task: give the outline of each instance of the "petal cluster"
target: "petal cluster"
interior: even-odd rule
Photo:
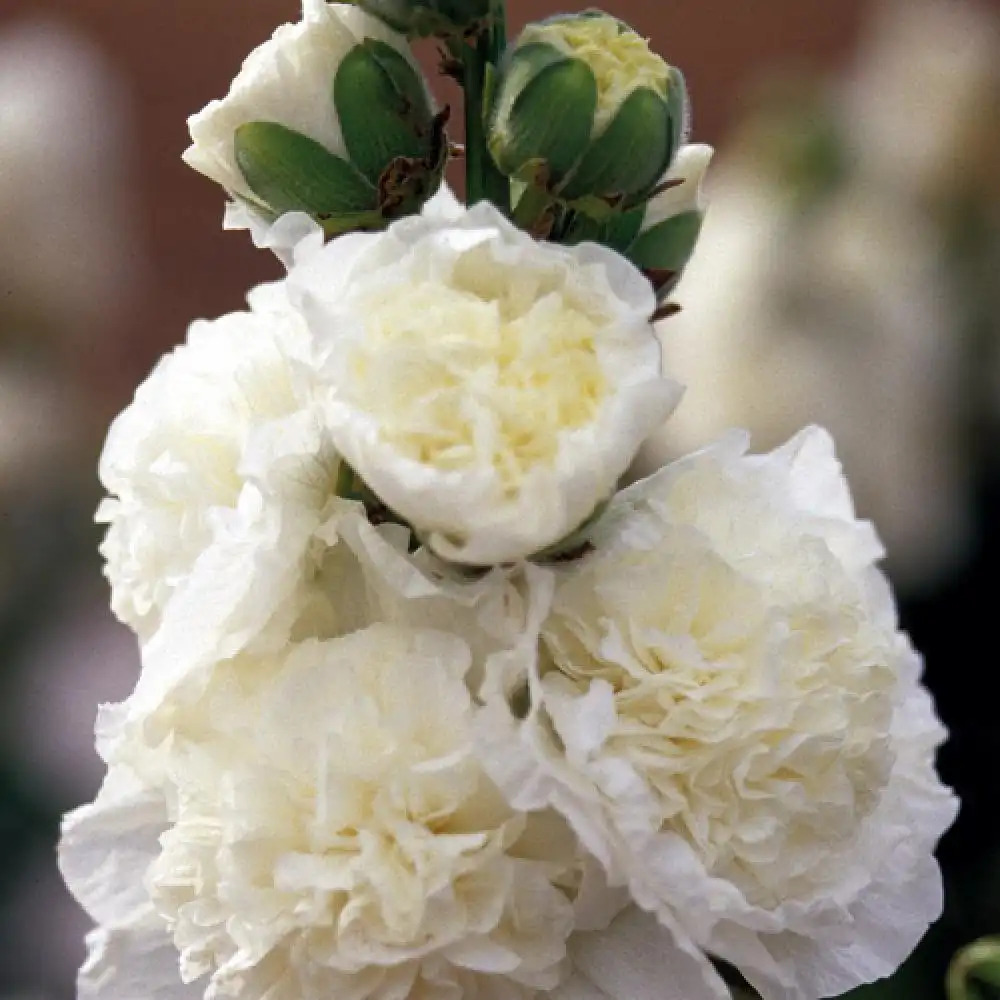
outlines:
[[[935,779],[932,754],[944,735],[918,685],[919,661],[897,627],[890,593],[874,562],[882,553],[871,527],[856,520],[828,435],[810,429],[770,456],[745,456],[746,439],[736,434],[621,493],[593,535],[594,552],[557,582],[550,616],[541,628],[539,653],[523,680],[531,712],[516,711],[517,677],[509,673],[489,690],[486,736],[492,774],[521,808],[555,807],[564,813],[613,882],[625,882],[640,906],[656,914],[676,938],[736,964],[765,997],[812,996],[836,982],[836,993],[894,969],[940,910],[939,876],[925,865],[918,885],[897,881],[899,857],[921,844],[927,853],[954,817],[955,800]],[[836,939],[866,929],[847,954],[832,949]],[[892,936],[876,932],[883,916],[898,909]],[[822,965],[827,986],[815,986]]]
[[[335,391],[326,417],[339,450],[379,497],[412,525],[431,550],[450,560],[479,566],[518,560],[546,549],[576,529],[610,495],[641,443],[676,404],[680,387],[661,374],[660,352],[649,319],[656,306],[647,280],[617,255],[592,243],[569,249],[539,243],[507,222],[492,206],[483,203],[445,227],[433,219],[413,218],[394,225],[385,236],[354,235],[331,243],[302,261],[288,280],[315,339],[330,351],[326,375]]]
[[[176,729],[163,761],[172,824],[161,838],[162,850],[146,874],[152,903],[178,948],[182,978],[192,981],[207,975],[211,992],[259,997],[394,996],[458,997],[478,977],[502,971],[519,996],[556,985],[573,919],[571,900],[552,883],[573,873],[572,837],[545,843],[558,826],[541,814],[529,817],[512,810],[484,774],[473,752],[471,696],[463,680],[472,660],[468,645],[457,636],[426,629],[377,624],[337,639],[301,643],[275,662],[234,661],[218,671],[201,700],[208,713],[189,712]]]
[[[310,535],[327,517],[341,460],[322,422],[317,381],[305,323],[289,306],[282,284],[257,288],[250,296],[250,310],[192,324],[186,343],[162,360],[126,410],[113,423],[100,460],[100,479],[112,495],[101,504],[97,519],[109,525],[102,547],[115,613],[138,633],[151,676],[180,671],[254,645],[279,649],[300,611],[295,598],[307,576]]]
[[[940,910],[940,876],[931,851],[956,809],[932,766],[943,732],[919,680],[920,661],[898,629],[875,530],[857,518],[829,436],[813,427],[770,455],[752,456],[738,432],[618,493],[617,482],[643,440],[678,400],[649,320],[656,300],[648,280],[621,256],[592,243],[569,248],[536,242],[487,204],[469,210],[439,199],[420,216],[395,222],[384,233],[344,235],[327,244],[306,216],[286,216],[257,235],[285,255],[289,277],[251,293],[248,310],[195,325],[114,424],[102,457],[104,551],[115,610],[139,635],[144,666],[132,696],[98,715],[98,746],[110,770],[97,800],[67,817],[59,858],[68,883],[96,922],[79,985],[84,1000],[218,1000],[727,1000],[716,959],[734,965],[766,1000],[817,1000],[892,972]]]

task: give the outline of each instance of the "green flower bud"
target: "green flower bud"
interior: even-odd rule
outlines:
[[[490,127],[489,146],[499,169],[516,180],[541,186],[576,209],[601,217],[645,199],[669,165],[683,138],[687,113],[686,90],[682,75],[649,49],[647,42],[624,23],[597,10],[577,15],[558,17],[527,27],[509,53],[502,72]]]
[[[446,37],[464,34],[486,25],[495,14],[496,0],[353,0],[357,5],[369,13],[380,18],[392,28],[411,37]]]
[[[693,253],[702,227],[705,207],[702,191],[702,182],[714,151],[709,145],[691,144],[682,147],[669,171],[663,176],[655,194],[640,211],[641,220],[638,233],[624,252],[633,263],[649,275],[661,299],[673,290]]]
[[[980,939],[960,951],[954,958],[949,968],[947,978],[947,992],[948,1000],[979,1000],[985,993],[979,986],[989,986],[995,989],[1000,988],[1000,937]]]
[[[447,151],[442,116],[435,116],[427,88],[404,38],[367,13],[348,4],[309,3],[301,23],[283,26],[248,58],[225,99],[213,102],[189,122],[194,143],[185,153],[186,162],[223,185],[232,196],[250,204],[259,214],[272,218],[289,211],[305,211],[321,222],[329,236],[350,230],[379,228],[391,219],[417,211],[439,186]]]

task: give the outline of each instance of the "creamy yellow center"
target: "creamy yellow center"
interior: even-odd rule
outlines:
[[[509,268],[494,260],[487,247],[478,247],[460,257],[448,282],[417,277],[365,302],[366,334],[351,356],[352,383],[348,392],[377,421],[382,439],[409,458],[441,470],[493,468],[507,496],[516,494],[524,477],[532,467],[554,463],[562,434],[593,422],[609,389],[596,348],[596,337],[609,320],[566,288],[565,271]]]

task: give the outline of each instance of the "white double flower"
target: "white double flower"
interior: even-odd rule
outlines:
[[[488,565],[528,558],[560,542],[608,500],[644,438],[669,414],[680,396],[679,386],[661,373],[660,351],[649,318],[656,306],[648,281],[614,252],[591,243],[571,248],[539,243],[510,224],[492,207],[484,203],[453,219],[411,218],[395,224],[386,234],[346,236],[305,257],[290,273],[289,287],[327,361],[322,375],[331,389],[326,422],[341,454],[384,503],[413,526],[419,538],[440,557],[465,564]]]

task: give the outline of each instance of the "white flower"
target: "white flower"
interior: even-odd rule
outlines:
[[[560,574],[537,665],[529,669],[530,711],[522,723],[506,708],[517,674],[488,678],[484,736],[491,773],[517,808],[557,807],[616,881],[626,882],[639,906],[655,913],[689,957],[693,945],[734,963],[768,1000],[816,1000],[892,972],[918,940],[941,906],[940,876],[930,852],[954,816],[955,802],[933,772],[934,751],[944,734],[918,681],[920,662],[897,627],[891,595],[874,563],[882,551],[869,524],[857,521],[828,435],[812,428],[769,456],[747,457],[740,434],[666,469],[620,495],[593,534],[594,554]],[[720,983],[706,963],[704,988],[689,1000],[719,995]]]
[[[472,661],[469,647],[457,636],[428,629],[376,625],[338,639],[295,644],[275,658],[242,657],[217,667],[201,697],[164,706],[171,719],[171,739],[147,747],[122,746],[99,801],[68,818],[61,850],[61,867],[72,888],[102,926],[92,935],[90,959],[81,976],[81,996],[127,996],[121,980],[139,960],[133,939],[163,958],[173,947],[174,981],[161,995],[311,1000],[323,998],[520,998],[557,985],[566,970],[566,941],[574,926],[573,896],[579,879],[575,837],[553,812],[528,816],[512,811],[483,772],[474,752],[472,702],[464,677]],[[151,993],[165,976],[168,959],[159,965]]]
[[[702,186],[706,172],[714,154],[713,147],[703,144],[685,144],[678,152],[670,168],[662,179],[661,185],[670,184],[647,203],[641,230],[646,232],[666,220],[687,212],[703,212],[705,207]]]
[[[413,218],[397,222],[385,234],[347,236],[304,258],[289,276],[290,295],[300,303],[313,335],[330,357],[324,374],[334,389],[327,419],[337,448],[383,502],[412,524],[431,549],[447,559],[470,564],[492,564],[525,558],[561,540],[581,524],[612,492],[643,438],[668,414],[680,394],[677,385],[660,374],[660,352],[648,318],[656,307],[648,281],[612,251],[588,243],[571,249],[535,242],[484,202],[457,219]]]
[[[298,610],[291,598],[305,573],[301,564],[312,532],[327,518],[340,461],[323,428],[308,354],[309,340],[302,321],[288,306],[282,285],[261,287],[251,294],[252,310],[192,324],[186,344],[161,361],[112,426],[100,462],[101,480],[112,496],[101,505],[97,519],[110,525],[102,547],[115,613],[140,634],[147,671],[231,656],[251,641],[280,647]]]
[[[301,22],[279,26],[272,38],[249,54],[224,100],[214,100],[188,121],[192,143],[182,156],[187,164],[223,186],[230,193],[257,205],[259,200],[246,181],[235,158],[234,137],[237,128],[251,121],[275,122],[310,138],[335,155],[346,158],[346,149],[332,94],[333,81],[341,61],[366,37],[389,44],[412,62],[412,55],[404,38],[378,20],[351,4],[306,0]]]

